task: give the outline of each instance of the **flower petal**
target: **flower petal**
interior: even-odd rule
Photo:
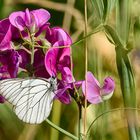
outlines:
[[[61,101],[61,102],[65,104],[69,104],[71,101],[71,97],[69,93],[68,94],[68,89],[71,89],[71,85],[70,84],[64,85],[63,81],[59,81],[58,89],[56,93],[55,99],[57,99]]]
[[[34,70],[34,74],[36,77],[40,77],[49,78],[50,76],[47,71],[45,67],[44,61],[45,57],[45,55],[42,49],[39,49],[35,51],[34,58],[34,65],[33,63]]]
[[[106,77],[108,78],[105,78],[103,87],[102,87],[101,91],[101,95],[104,100],[106,100],[110,98],[113,94],[115,88],[115,84],[114,80],[110,77]]]
[[[3,19],[5,20],[1,20],[0,23],[0,50],[12,49],[11,48],[11,37],[12,39],[11,25],[9,21],[9,19]]]
[[[46,54],[45,57],[45,65],[46,69],[50,75],[50,76],[54,76],[58,73],[56,72],[61,72],[64,66],[65,67],[69,67],[70,69],[70,52],[69,48],[58,48],[52,47],[54,48],[49,49]]]
[[[33,14],[36,26],[39,27],[40,27],[47,23],[50,18],[50,14],[47,10],[43,9],[37,9],[39,10],[34,10],[29,13]]]
[[[3,77],[3,74],[5,78],[6,75],[10,75],[9,79],[10,78],[15,78],[17,75],[19,64],[19,55],[17,51],[13,50],[8,50],[0,52],[0,61],[2,65],[1,67],[0,65],[0,70],[2,67],[2,70],[4,66],[7,70],[6,72],[2,74]]]
[[[68,32],[67,34],[63,29],[58,27],[53,27],[55,28],[47,28],[46,33],[46,38],[52,45],[53,46],[57,46],[55,47],[62,46],[70,46],[72,43],[72,41],[69,35],[68,36]]]
[[[0,96],[0,103],[4,103],[5,102],[5,98],[1,95]]]
[[[17,28],[21,31],[23,31],[25,26],[25,12],[19,11],[18,12],[14,12],[10,14],[9,18],[10,22],[13,26]]]
[[[34,19],[33,16],[32,18],[29,10],[28,7],[25,11],[25,22],[26,26],[30,28],[32,26],[33,26]]]
[[[70,69],[68,67],[64,67],[61,72],[62,72],[62,80],[66,82],[66,83],[70,83],[74,82],[73,79],[72,73]]]
[[[59,49],[57,48],[52,48],[48,50],[45,56],[45,65],[46,69],[50,75],[51,76],[55,76],[57,73],[57,66],[56,65],[58,60],[56,59],[58,59],[58,55]]]
[[[96,104],[102,102],[102,100],[100,94],[100,85],[96,78],[95,78],[91,72],[87,72],[86,76],[87,80],[87,85],[84,84],[86,84],[85,81],[82,83],[82,90],[85,96],[85,92],[87,92],[86,95],[88,97],[86,97],[89,102],[93,104]],[[85,91],[85,86],[87,86],[87,88]]]
[[[19,49],[21,50],[18,50],[18,52],[21,57],[21,62],[19,64],[20,67],[24,69],[27,69],[28,65],[29,65],[31,60],[30,55],[31,54],[27,53],[28,52],[23,49]]]

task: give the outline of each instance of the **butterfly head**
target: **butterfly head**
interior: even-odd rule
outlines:
[[[50,80],[51,87],[53,90],[54,91],[58,90],[57,89],[57,78],[55,77],[51,77]]]

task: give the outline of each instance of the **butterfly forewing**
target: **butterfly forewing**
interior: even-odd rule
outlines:
[[[52,106],[52,101],[55,95],[54,92],[55,89],[57,84],[55,79],[52,81],[51,77],[50,79],[35,79],[29,78],[31,79],[11,79],[1,80],[0,83],[0,94],[2,94],[10,103],[14,105],[14,109],[16,114],[19,118],[25,122],[34,124],[36,123],[40,123],[47,118],[50,113]]]

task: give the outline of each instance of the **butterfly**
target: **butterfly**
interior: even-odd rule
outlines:
[[[6,100],[11,103],[14,107],[15,114],[17,115],[19,119],[27,123],[34,124],[38,124],[44,121],[49,115],[52,108],[53,100],[55,96],[55,92],[57,89],[57,79],[52,77],[48,79],[40,78],[28,78],[22,79],[18,78],[12,79],[5,79],[0,81],[0,94],[5,97]]]

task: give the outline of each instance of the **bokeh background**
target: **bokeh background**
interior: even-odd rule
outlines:
[[[87,125],[89,126],[94,119],[99,115],[107,110],[116,109],[115,111],[106,114],[99,117],[96,121],[92,126],[90,131],[91,139],[98,140],[128,140],[128,135],[126,119],[124,115],[124,110],[117,110],[117,108],[123,108],[123,102],[117,70],[116,65],[115,51],[115,47],[109,42],[104,32],[103,31],[93,34],[92,34],[98,26],[101,23],[100,18],[96,10],[97,7],[92,4],[96,1],[90,0],[88,3],[88,34],[91,34],[87,39],[88,41],[88,70],[92,71],[97,78],[102,84],[104,78],[109,75],[113,77],[115,81],[116,85],[115,91],[113,96],[110,100],[105,102],[98,105],[90,105],[87,110]],[[74,76],[76,80],[80,80],[84,79],[85,73],[85,62],[84,41],[77,42],[83,38],[84,30],[84,0],[0,0],[0,19],[7,18],[11,12],[16,11],[21,11],[27,8],[31,10],[41,8],[47,9],[51,14],[51,18],[50,20],[51,26],[58,26],[64,28],[71,36],[74,44],[72,47],[72,51],[74,70]],[[0,104],[0,140],[69,140],[71,139],[57,131],[52,128],[45,122],[39,125],[32,125],[26,124],[19,120],[14,113],[10,104],[6,103],[4,104]],[[134,48],[133,49],[130,54],[131,63],[133,67],[133,71],[135,76],[136,88],[137,102],[137,106],[140,107],[140,40],[140,0],[133,0],[131,4],[132,11],[131,13],[133,24],[133,29],[130,35],[129,41],[130,48]],[[68,105],[63,104],[58,101],[55,101],[51,114],[49,118],[51,121],[68,131],[76,135],[77,135],[78,109],[74,100]],[[111,1],[110,13],[107,21],[109,24],[114,26],[115,22],[115,11],[114,6],[117,0],[108,0]],[[139,111],[136,112],[139,114]],[[139,120],[138,123],[139,126]]]

